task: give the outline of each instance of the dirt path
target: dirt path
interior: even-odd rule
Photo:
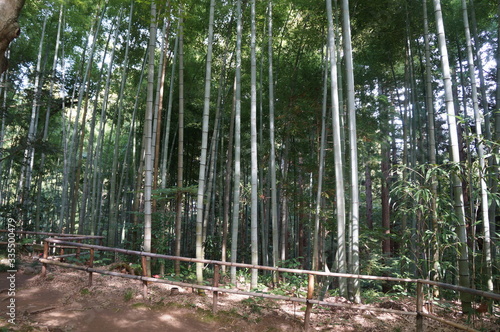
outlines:
[[[303,331],[304,307],[297,304],[260,298],[250,298],[238,295],[220,295],[217,314],[212,314],[211,309],[213,300],[211,295],[202,296],[192,293],[191,289],[179,289],[179,294],[171,295],[171,286],[164,284],[149,285],[148,300],[142,298],[142,285],[139,281],[94,274],[93,286],[88,288],[88,275],[84,272],[54,267],[50,268],[46,278],[41,278],[38,274],[40,266],[30,262],[20,267],[16,277],[16,325],[9,324],[7,314],[10,297],[8,293],[9,283],[7,272],[0,273],[0,332],[7,331],[95,332],[132,331],[185,331],[189,332],[216,331],[256,331],[260,332],[273,331]],[[338,308],[314,307],[311,317],[311,330],[320,331],[402,331],[415,331],[415,318],[411,316],[402,316],[371,311],[357,311]],[[379,307],[408,311],[414,311],[414,298],[396,300],[388,298],[378,304]],[[426,331],[454,331],[456,330],[426,319]],[[492,318],[486,326],[475,326],[486,331],[500,331]],[[457,311],[450,311],[446,318],[453,320]],[[328,298],[335,302],[345,302],[343,298]]]
[[[9,300],[7,292],[2,292],[0,303],[4,304],[0,314],[0,327],[12,331],[57,331],[80,332],[89,331],[102,332],[119,331],[197,331],[301,331],[300,321],[277,315],[265,315],[258,319],[246,319],[235,311],[222,305],[219,314],[213,315],[209,310],[211,297],[201,297],[182,289],[179,295],[170,296],[170,286],[158,285],[150,286],[151,301],[144,301],[141,295],[141,288],[139,282],[104,276],[94,276],[94,287],[87,287],[87,275],[83,272],[58,269],[58,273],[50,272],[47,279],[21,273],[16,273],[16,326],[7,323],[8,317],[5,310]],[[0,273],[0,290],[8,289],[8,273]]]

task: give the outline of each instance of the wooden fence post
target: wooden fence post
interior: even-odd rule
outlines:
[[[423,309],[424,300],[423,283],[417,281],[417,288],[416,309],[416,314],[417,312],[416,321],[416,331],[419,332],[423,332],[424,330],[423,317],[421,313]]]
[[[48,258],[49,248],[49,243],[46,241],[44,241],[44,247],[43,258],[46,259]],[[46,277],[47,265],[46,263],[43,263],[41,273],[42,277]]]
[[[93,267],[94,255],[94,250],[92,247],[90,250],[90,254],[89,263],[88,265],[91,269]],[[89,287],[93,286],[92,285],[93,272],[89,271]]]
[[[310,302],[308,300],[306,307],[304,325],[304,330],[307,332],[309,329],[310,320],[310,316],[312,308],[312,303],[308,303]],[[308,279],[308,288],[307,299],[311,299],[313,298],[314,290],[314,275],[309,274]]]
[[[214,267],[213,286],[214,287],[218,287],[220,278],[220,266],[217,264],[215,264]],[[217,310],[218,298],[218,293],[217,291],[213,291],[213,313],[215,314]]]
[[[80,256],[80,249],[81,251],[80,247],[77,247],[76,251],[76,255],[75,256],[77,260]],[[83,242],[80,240],[75,241],[80,244],[81,243]]]
[[[142,275],[147,277],[147,257],[145,256],[141,256],[141,263],[143,272]],[[143,279],[143,295],[144,299],[147,299],[148,287],[147,281],[144,281]]]

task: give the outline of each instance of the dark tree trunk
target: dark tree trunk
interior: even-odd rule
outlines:
[[[382,186],[381,190],[382,208],[382,227],[383,227],[385,236],[382,242],[382,251],[384,255],[388,257],[391,256],[391,242],[390,235],[391,231],[390,214],[389,191],[390,153],[389,148],[387,143],[382,145],[382,166],[381,164],[382,172]]]
[[[19,36],[21,31],[20,26],[18,22],[18,17],[23,6],[24,6],[25,0],[0,0],[0,74],[6,70],[8,66],[8,62],[5,56],[5,53],[11,41]]]
[[[373,230],[373,191],[371,173],[370,165],[367,163],[365,166],[365,183],[366,205],[366,219],[367,225],[370,230]]]

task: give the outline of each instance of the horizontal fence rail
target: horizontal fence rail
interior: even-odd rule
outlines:
[[[420,279],[385,277],[319,271],[305,270],[237,263],[165,255],[133,250],[70,242],[70,238],[59,239],[54,237],[45,239],[46,244],[52,243],[90,249],[91,261],[95,250],[106,251],[131,255],[141,256],[144,262],[147,257],[181,261],[191,263],[201,263],[215,266],[214,271],[218,271],[218,266],[231,266],[241,268],[264,270],[281,273],[306,274],[312,276],[319,276],[349,278],[368,280],[390,281],[400,283],[417,283],[417,306],[416,311],[406,311],[380,308],[364,305],[356,305],[326,302],[309,298],[304,298],[284,296],[223,288],[215,286],[199,285],[141,276],[137,276],[110,271],[96,269],[91,266],[81,266],[53,261],[44,256],[40,261],[44,264],[53,264],[63,267],[76,269],[88,272],[91,284],[92,273],[96,273],[138,280],[144,283],[144,296],[147,296],[147,282],[161,283],[214,292],[214,312],[216,307],[216,293],[227,293],[295,302],[306,304],[309,308],[313,305],[347,308],[357,310],[365,310],[383,312],[403,315],[416,316],[417,331],[423,331],[423,317],[428,318],[467,331],[478,331],[467,326],[440,318],[423,312],[423,285],[435,286],[460,292],[466,292],[471,294],[496,300],[500,300],[500,294],[482,291],[449,284]],[[308,328],[310,309],[306,310],[305,327]],[[214,281],[220,277],[214,274]],[[314,282],[314,278],[310,278],[308,282]]]
[[[103,240],[103,236],[91,236],[37,232],[17,231],[20,233],[38,235],[48,235],[53,237],[44,239],[44,253],[40,261],[43,265],[41,274],[45,277],[47,265],[52,265],[84,271],[89,274],[89,285],[92,285],[92,275],[96,273],[130,279],[139,280],[143,285],[143,296],[147,299],[147,282],[167,284],[187,288],[209,291],[213,292],[214,297],[213,304],[213,311],[216,312],[218,293],[226,293],[294,302],[307,305],[305,316],[305,330],[309,328],[309,316],[313,305],[382,312],[416,317],[416,328],[418,332],[423,331],[423,318],[427,318],[467,331],[478,331],[473,328],[432,315],[423,311],[424,305],[424,298],[423,285],[434,286],[459,292],[464,292],[498,301],[500,301],[500,294],[489,292],[428,280],[420,279],[387,277],[295,269],[218,261],[158,254],[119,248],[113,248],[99,245],[80,243],[86,240]],[[415,283],[417,288],[416,311],[406,311],[382,308],[365,305],[338,303],[316,300],[312,298],[314,287],[314,280],[313,276],[319,276],[368,280],[388,281],[399,283]],[[144,275],[140,276],[93,268],[94,254],[96,250],[139,256],[140,255],[144,272],[147,258],[155,258],[194,263],[200,263],[214,266],[213,286],[193,284],[149,277]],[[255,269],[280,273],[303,274],[309,275],[309,290],[307,298],[271,294],[218,287],[220,266],[229,266],[248,269]],[[55,261],[58,259],[76,254],[63,254],[63,248],[71,248],[76,250],[79,255],[82,248],[90,251],[81,254],[90,255],[87,266],[83,266]],[[49,256],[49,244],[57,246],[61,251],[59,256]]]
[[[241,295],[279,300],[288,301],[306,304],[308,303],[326,306],[337,307],[341,307],[360,310],[366,310],[390,313],[413,316],[417,316],[416,312],[380,308],[362,305],[354,305],[339,303],[335,303],[324,301],[287,296],[262,293],[243,291],[235,289],[230,289],[205,285],[192,284],[150,277],[134,275],[111,271],[97,269],[86,266],[81,266],[67,263],[55,262],[54,260],[41,258],[39,262],[83,271],[119,277],[147,282],[162,283],[181,287],[198,289],[215,292],[227,293]]]
[[[53,236],[58,237],[62,237],[71,238],[78,237],[78,235],[72,234],[59,233],[47,232],[24,231],[21,230],[15,230],[12,232],[20,234],[37,235]],[[104,239],[104,236],[90,235],[82,235],[79,237],[83,237],[86,239]],[[1,229],[0,228],[0,233],[6,233],[10,232],[9,230]]]
[[[63,244],[80,247],[90,248],[103,251],[108,251],[131,255],[136,255],[154,258],[183,261],[184,262],[222,265],[242,268],[255,269],[284,273],[289,273],[315,275],[320,276],[349,278],[371,280],[379,280],[384,281],[416,283],[418,279],[405,278],[385,277],[365,275],[358,275],[342,273],[337,273],[321,271],[305,270],[255,265],[242,263],[236,263],[213,260],[200,259],[176,256],[158,254],[141,251],[137,251],[119,248],[114,248],[103,246],[76,243],[54,238],[48,238],[44,240],[51,243]]]

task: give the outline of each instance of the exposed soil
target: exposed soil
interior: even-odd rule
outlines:
[[[88,287],[88,275],[84,272],[54,267],[50,267],[46,278],[42,278],[38,275],[39,267],[35,262],[25,260],[16,274],[16,310],[15,325],[8,324],[7,307],[10,300],[7,291],[9,287],[8,273],[0,273],[0,331],[52,331],[56,332],[113,331],[259,331],[303,331],[304,305],[238,295],[219,295],[217,314],[212,313],[212,295],[199,296],[190,289],[179,289],[179,294],[171,295],[171,285],[155,284],[149,286],[148,300],[142,299],[142,282],[114,277],[94,274],[93,286]],[[311,317],[311,330],[320,331],[415,331],[415,317],[369,311],[359,311],[340,308],[314,307]],[[499,331],[500,315],[498,311],[493,315],[486,314],[475,321],[475,328],[485,331]],[[391,309],[410,311],[414,310],[414,298],[400,299],[396,301],[387,298],[380,301],[376,306]],[[437,322],[425,319],[426,331],[456,331]],[[450,320],[462,321],[457,308],[435,313]],[[329,298],[328,301],[348,302],[341,298]]]

